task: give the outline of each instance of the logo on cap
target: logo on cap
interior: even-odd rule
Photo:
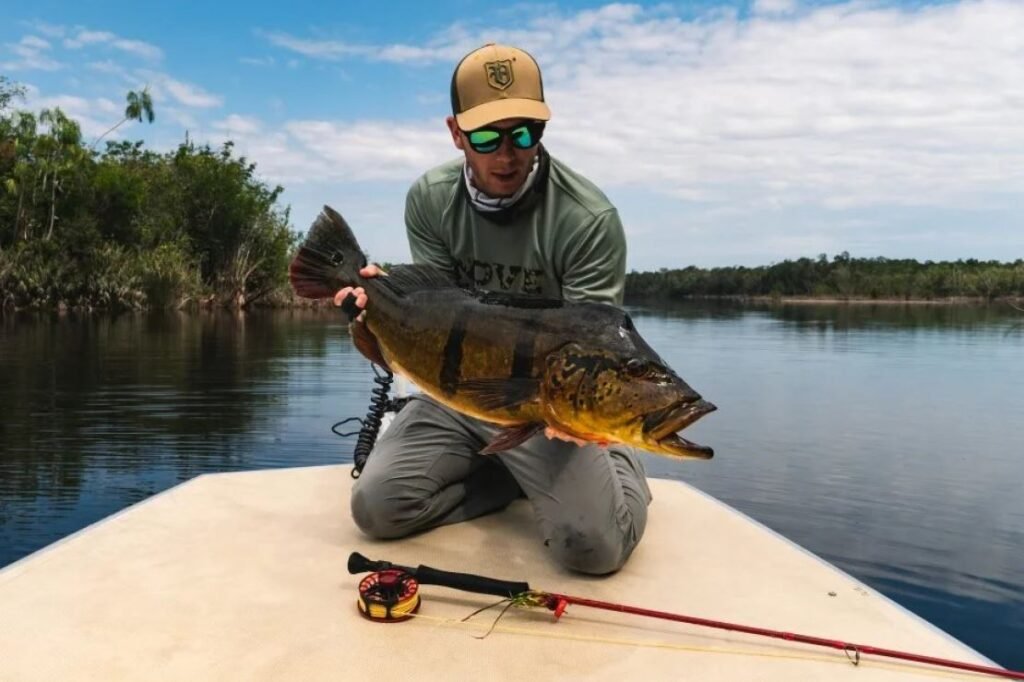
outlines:
[[[493,88],[499,90],[506,90],[514,81],[514,77],[511,60],[500,60],[502,61],[486,62],[484,66],[487,76],[487,82]]]

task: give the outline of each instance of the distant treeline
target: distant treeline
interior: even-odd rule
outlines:
[[[632,272],[627,275],[626,286],[627,298],[633,300],[658,298],[677,299],[696,297],[798,297],[852,299],[925,299],[972,298],[988,300],[1024,296],[1024,258],[1008,263],[995,261],[961,260],[954,262],[920,262],[910,259],[852,258],[845,252],[830,259],[824,253],[816,259],[804,258],[783,261],[770,266],[666,269],[655,272]]]
[[[255,164],[235,155],[230,141],[217,150],[185,140],[174,151],[158,153],[144,149],[142,142],[107,142],[97,151],[101,139],[127,121],[153,121],[154,113],[148,91],[128,92],[124,117],[96,140],[84,140],[78,123],[56,108],[34,113],[14,109],[24,90],[0,75],[0,310],[24,308],[158,308],[190,305],[239,307],[294,303],[287,280],[287,264],[300,235],[289,227],[289,210],[277,206],[282,187],[269,187],[255,177]],[[995,298],[1024,296],[1024,260],[1011,263],[965,261],[932,263],[881,258],[859,259],[843,253],[830,260],[825,255],[759,267],[687,268],[628,274],[626,282],[626,300],[754,296],[886,299]]]
[[[199,305],[246,306],[286,290],[287,262],[297,236],[289,227],[288,212],[276,206],[282,187],[269,187],[255,178],[255,165],[234,154],[231,142],[216,150],[186,141],[167,154],[145,150],[141,142],[107,142],[101,152],[94,148],[100,140],[85,141],[78,123],[56,108],[35,113],[13,110],[22,90],[0,75],[0,308],[130,308]],[[152,103],[147,92],[129,92],[124,118],[111,128],[130,120],[153,119]]]

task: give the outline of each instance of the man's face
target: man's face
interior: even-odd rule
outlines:
[[[450,115],[446,120],[456,147],[463,151],[473,174],[473,182],[476,187],[487,195],[495,198],[512,196],[523,184],[532,168],[539,146],[528,149],[520,149],[512,145],[510,137],[504,137],[498,149],[490,153],[479,153],[473,150],[466,136],[459,128],[454,117]],[[487,127],[510,129],[524,123],[526,119],[517,118],[500,120]]]

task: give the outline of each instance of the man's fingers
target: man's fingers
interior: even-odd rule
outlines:
[[[362,287],[345,287],[338,291],[334,297],[334,302],[335,306],[341,306],[344,300],[351,294],[355,295],[356,299],[355,303],[358,308],[365,308],[367,301],[367,295]]]
[[[333,301],[335,306],[340,306],[346,297],[352,292],[353,288],[351,287],[345,287],[338,291],[335,295]]]
[[[579,439],[569,435],[555,428],[549,426],[545,428],[545,436],[550,439],[557,439],[573,443],[582,446],[588,444],[588,441]]]
[[[372,277],[382,275],[386,275],[386,273],[375,264],[369,264],[361,269],[359,274],[364,277]]]

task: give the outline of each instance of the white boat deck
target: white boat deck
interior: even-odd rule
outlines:
[[[487,638],[477,640],[495,620],[496,608],[463,625],[458,620],[495,599],[423,585],[420,616],[399,624],[371,623],[356,613],[357,576],[347,574],[346,561],[352,550],[376,559],[529,582],[535,588],[984,664],[992,663],[858,582],[726,506],[679,482],[652,480],[653,500],[646,536],[625,568],[610,578],[588,578],[566,573],[546,558],[526,503],[520,500],[503,513],[394,542],[368,541],[354,526],[348,514],[349,467],[331,466],[201,476],[119,513],[0,571],[0,679],[4,681],[229,680],[592,680],[877,680],[996,679],[866,656],[855,668],[841,651],[572,606],[557,623],[548,611],[511,609]]]

